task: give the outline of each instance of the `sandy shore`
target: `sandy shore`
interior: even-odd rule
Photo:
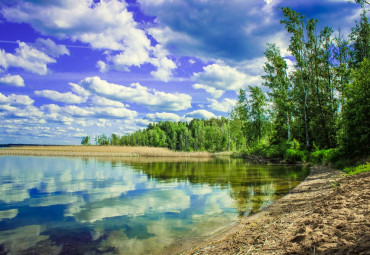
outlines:
[[[184,254],[370,254],[370,172],[348,177],[344,177],[342,172],[324,167],[312,167],[310,175],[291,192],[270,206],[267,210],[252,216],[243,218],[241,222],[232,228],[189,250],[180,252]]]

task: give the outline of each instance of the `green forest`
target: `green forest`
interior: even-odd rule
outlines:
[[[369,91],[370,79],[370,27],[366,10],[363,5],[361,17],[356,23],[348,37],[330,27],[320,28],[318,20],[307,17],[289,8],[282,8],[283,18],[281,24],[290,35],[289,51],[294,63],[294,67],[289,67],[279,48],[273,43],[268,43],[265,52],[266,61],[264,67],[263,84],[239,91],[238,102],[227,118],[204,120],[194,119],[189,122],[172,122],[168,121],[149,124],[146,129],[122,136],[114,134],[110,136],[102,135],[95,138],[96,145],[148,146],[163,147],[178,151],[209,151],[213,152],[232,151],[244,155],[252,154],[274,158],[282,158],[295,161],[312,161],[316,162],[333,161],[345,161],[345,159],[364,159],[369,155],[370,137],[370,95]],[[90,137],[84,137],[81,144],[90,144]],[[266,96],[261,87],[269,88]]]

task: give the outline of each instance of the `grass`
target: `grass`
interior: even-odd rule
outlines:
[[[172,151],[166,148],[144,147],[116,146],[22,146],[20,147],[16,147],[6,148],[0,149],[0,155],[18,155],[41,156],[67,156],[98,157],[167,157],[210,157],[214,155],[212,153],[204,152],[178,152]]]
[[[370,170],[370,164],[369,162],[365,162],[367,163],[354,167],[350,167],[344,168],[344,172],[345,172],[349,175],[353,175],[358,174],[364,172],[369,172]]]

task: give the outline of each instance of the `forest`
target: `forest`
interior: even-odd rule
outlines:
[[[238,102],[227,118],[203,120],[194,119],[189,122],[173,122],[167,121],[149,124],[146,129],[122,136],[114,134],[110,136],[102,135],[95,138],[96,145],[150,146],[157,147],[167,147],[172,150],[181,151],[209,151],[213,152],[230,151],[236,152],[240,155],[254,154],[269,157],[274,157],[302,161],[310,160],[318,162],[365,158],[369,155],[370,139],[370,95],[369,91],[370,77],[370,27],[363,1],[361,18],[356,23],[348,37],[330,27],[319,29],[318,20],[307,17],[289,8],[282,8],[283,16],[281,23],[290,35],[289,51],[295,66],[288,66],[286,59],[281,55],[280,50],[274,43],[268,43],[265,52],[266,61],[264,67],[263,83],[259,86],[249,86],[248,90],[239,90]],[[82,144],[89,144],[91,139],[88,135],[82,139]],[[261,87],[269,88],[266,96]]]

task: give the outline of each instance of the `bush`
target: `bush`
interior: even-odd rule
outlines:
[[[365,163],[367,164],[360,165],[356,167],[352,167],[344,168],[344,171],[349,175],[353,175],[358,174],[363,172],[367,172],[370,171],[370,163],[368,162]]]
[[[307,161],[307,157],[309,153],[307,151],[303,151],[292,149],[288,149],[285,151],[284,158],[284,159],[290,162],[295,162],[299,161],[301,162],[305,162]]]
[[[332,163],[338,160],[339,158],[339,149],[329,149],[325,150],[318,150],[314,152],[311,153],[310,158],[310,162],[320,164],[326,164]]]

